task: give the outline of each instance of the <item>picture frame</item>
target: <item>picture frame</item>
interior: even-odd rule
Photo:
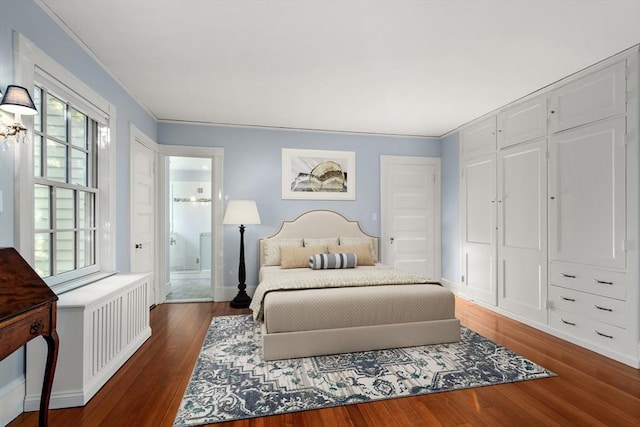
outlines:
[[[321,200],[355,200],[356,181],[355,177],[355,152],[344,151],[295,149],[282,148],[282,199]]]

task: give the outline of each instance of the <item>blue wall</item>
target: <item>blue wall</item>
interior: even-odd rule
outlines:
[[[374,235],[380,235],[379,215],[380,211],[380,194],[379,155],[442,157],[443,227],[442,231],[443,253],[443,276],[451,280],[459,278],[458,219],[457,135],[440,139],[296,131],[272,129],[159,123],[140,105],[32,0],[0,0],[0,90],[13,83],[13,32],[19,32],[116,107],[117,129],[112,139],[116,145],[116,167],[118,172],[116,182],[116,268],[124,272],[129,271],[129,125],[133,124],[152,139],[162,144],[224,147],[224,190],[226,199],[255,199],[263,222],[259,226],[248,226],[246,234],[247,284],[255,284],[257,280],[257,239],[277,231],[283,219],[292,219],[309,209],[332,209],[351,219],[360,221],[364,231]],[[281,199],[281,148],[293,148],[356,151],[356,201],[310,201]],[[3,210],[0,214],[0,246],[14,246],[14,152],[0,152],[0,190],[3,194]],[[238,230],[234,227],[225,227],[224,244],[224,285],[236,287],[237,282]],[[24,374],[23,351],[18,351],[0,364],[0,388],[21,378]]]
[[[117,130],[112,139],[116,144],[116,165],[118,172],[116,183],[116,236],[117,252],[116,267],[122,271],[129,271],[129,124],[132,123],[151,138],[157,138],[157,124],[155,119],[120,87],[118,83],[107,73],[32,0],[0,0],[0,90],[4,91],[7,85],[14,83],[13,31],[21,33],[42,50],[115,106],[117,114]],[[0,152],[0,190],[2,194],[3,210],[0,214],[0,246],[15,246],[14,235],[14,186],[13,182],[14,166],[14,150]],[[0,363],[0,392],[4,386],[20,380],[24,374],[24,351],[19,350]],[[0,417],[5,416],[5,412],[11,409],[0,404]]]
[[[157,138],[157,124],[155,119],[142,107],[90,56],[33,1],[17,0],[0,0],[0,86],[2,90],[14,81],[13,72],[13,31],[21,33],[43,51],[116,107],[117,121],[116,135],[111,137],[116,144],[116,165],[118,172],[116,180],[117,195],[116,206],[116,240],[118,245],[116,265],[119,270],[125,271],[129,270],[129,151],[129,124],[133,124],[152,139]],[[7,175],[3,169],[13,168],[13,152],[6,152],[2,157],[3,172],[0,178],[0,189],[4,194],[5,210],[0,215],[0,245],[13,245],[13,221],[8,218],[13,210],[13,182],[2,179]]]
[[[441,274],[443,278],[458,283],[460,276],[460,213],[459,208],[460,204],[459,187],[459,133],[456,132],[447,136],[441,140],[441,174],[442,196],[441,219],[442,232],[441,237]]]
[[[278,230],[283,220],[293,219],[303,212],[313,209],[328,209],[336,211],[353,220],[358,220],[366,233],[380,236],[380,223],[372,217],[379,218],[380,206],[380,155],[390,155],[440,157],[440,139],[322,132],[310,132],[244,127],[235,127],[164,123],[158,125],[158,144],[224,147],[224,195],[226,199],[256,199],[262,224],[247,226],[245,233],[245,253],[248,285],[257,285],[257,238],[272,234]],[[352,151],[356,152],[356,201],[327,201],[281,200],[281,148],[295,148]],[[224,245],[225,263],[224,286],[237,286],[237,261],[239,250],[239,235],[237,227],[225,227]]]

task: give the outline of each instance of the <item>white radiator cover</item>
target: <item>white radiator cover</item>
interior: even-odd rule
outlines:
[[[84,406],[97,392],[152,334],[149,324],[149,292],[152,285],[152,274],[123,274],[109,277],[93,284],[59,295],[57,318],[57,330],[60,341],[58,357],[50,403],[51,409]],[[38,411],[46,356],[46,346],[44,340],[33,340],[27,347],[25,411]]]

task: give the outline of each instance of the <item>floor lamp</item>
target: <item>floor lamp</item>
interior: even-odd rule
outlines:
[[[223,220],[223,224],[228,225],[239,225],[240,235],[240,248],[238,278],[239,282],[238,287],[238,293],[234,299],[229,303],[232,308],[248,308],[251,302],[251,299],[246,292],[246,285],[245,283],[246,275],[244,253],[244,232],[246,224],[260,224],[260,218],[255,201],[249,200],[229,200]]]

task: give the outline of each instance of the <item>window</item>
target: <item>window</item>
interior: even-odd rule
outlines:
[[[115,239],[116,199],[115,145],[112,139],[116,129],[116,111],[115,106],[20,34],[16,32],[14,40],[14,51],[16,59],[16,81],[23,86],[30,87],[39,114],[22,118],[32,137],[30,143],[14,145],[18,159],[14,192],[17,213],[14,219],[17,248],[57,294],[92,282],[115,273],[116,255]]]
[[[34,159],[34,269],[52,285],[97,271],[97,213],[96,205],[98,189],[96,146],[108,136],[107,127],[81,111],[69,102],[52,93],[44,87],[36,86],[33,93],[38,113],[34,119],[33,155]]]

